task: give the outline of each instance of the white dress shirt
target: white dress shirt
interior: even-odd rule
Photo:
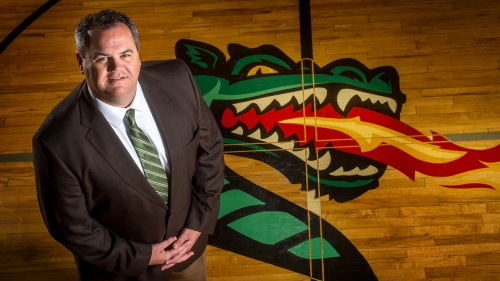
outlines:
[[[168,177],[169,173],[165,148],[163,144],[162,139],[146,100],[139,82],[137,82],[137,89],[136,94],[131,104],[126,108],[117,107],[104,103],[95,97],[90,88],[88,88],[91,95],[96,102],[97,106],[104,116],[131,156],[142,173],[144,172],[139,159],[131,142],[127,134],[128,127],[128,123],[125,119],[125,114],[127,110],[131,108],[135,109],[135,118],[137,125],[148,137],[154,146],[158,154]]]

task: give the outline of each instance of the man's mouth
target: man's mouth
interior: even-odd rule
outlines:
[[[110,74],[107,78],[111,83],[116,82],[123,80],[128,76],[124,75],[123,75],[120,73],[114,72],[116,73],[110,73]]]

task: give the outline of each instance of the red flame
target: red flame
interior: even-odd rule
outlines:
[[[375,149],[363,152],[355,139],[340,131],[327,129],[301,125],[280,123],[280,121],[299,117],[321,117],[343,119],[330,104],[314,112],[312,105],[308,104],[304,109],[294,110],[292,106],[276,110],[271,110],[263,114],[259,114],[253,109],[237,116],[227,108],[222,118],[222,125],[227,128],[231,128],[239,124],[246,126],[248,130],[253,130],[259,123],[268,132],[278,125],[286,138],[296,136],[303,145],[313,141],[319,152],[329,145],[338,150],[362,156],[388,165],[397,169],[414,181],[416,172],[435,177],[447,177],[470,171],[488,167],[483,163],[491,163],[500,162],[500,145],[489,149],[477,150],[461,147],[453,143],[440,134],[433,132],[432,140],[414,128],[394,118],[364,108],[353,108],[349,113],[347,118],[359,117],[362,122],[378,125],[400,133],[420,142],[428,144],[451,151],[466,152],[463,156],[451,162],[437,164],[420,160],[416,158],[395,146],[383,143]],[[455,186],[444,186],[452,188],[493,188],[489,185],[477,183]]]

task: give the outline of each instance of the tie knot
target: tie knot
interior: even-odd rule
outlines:
[[[135,110],[131,108],[132,109],[127,110],[126,114],[125,115],[126,118],[130,126],[136,126],[135,115]]]

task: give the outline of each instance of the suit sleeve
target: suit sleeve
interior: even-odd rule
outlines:
[[[90,217],[85,202],[85,197],[79,182],[75,176],[49,145],[40,136],[36,135],[33,138],[33,150],[37,192],[39,204],[42,216],[50,234],[70,251],[87,262],[95,265],[109,272],[133,276],[139,276],[147,269],[151,254],[151,245],[126,240],[119,237]]]
[[[211,112],[206,103],[203,99],[197,84],[188,67],[184,63],[184,66],[189,76],[192,88],[194,92],[198,110],[197,117],[199,128],[199,145],[197,151],[196,168],[195,175],[193,179],[191,204],[185,226],[187,228],[210,234],[214,232],[219,213],[220,203],[220,194],[222,190],[224,181],[223,140],[219,128]]]

